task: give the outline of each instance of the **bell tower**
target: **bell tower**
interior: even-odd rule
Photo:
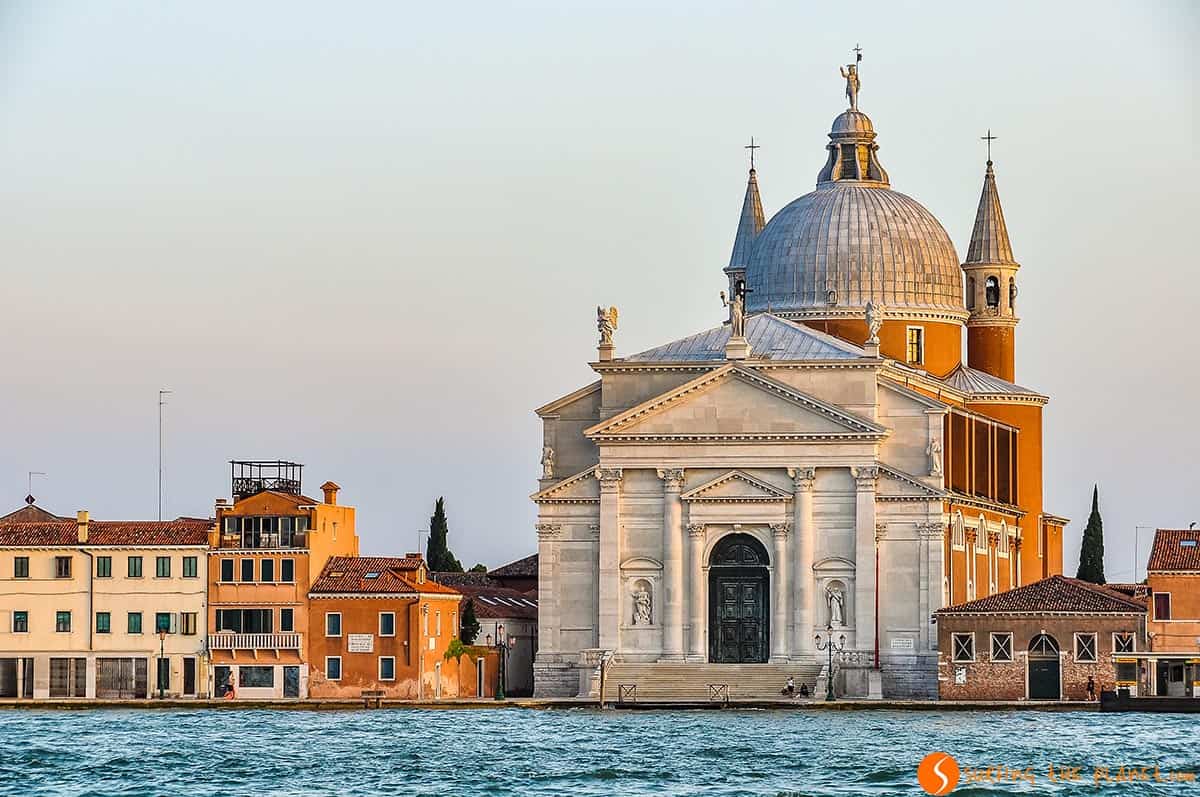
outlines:
[[[991,135],[988,131],[989,156],[980,200],[966,259],[962,266],[965,276],[966,307],[969,313],[967,322],[968,360],[969,366],[1010,382],[1014,380],[1015,360],[1015,328],[1019,321],[1016,314],[1017,288],[1016,273],[1020,266],[1014,259],[997,190],[990,152]]]

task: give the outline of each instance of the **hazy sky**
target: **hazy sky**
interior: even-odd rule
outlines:
[[[1093,482],[1100,483],[1110,579],[1130,578],[1133,528],[1200,521],[1197,322],[1197,11],[1193,3],[566,3],[4,2],[0,2],[0,352],[0,509],[19,506],[29,469],[49,472],[33,486],[42,504],[64,515],[86,507],[98,518],[152,518],[156,511],[156,390],[172,388],[166,423],[166,515],[205,514],[228,489],[229,458],[291,458],[305,463],[307,492],[334,478],[358,513],[363,553],[410,551],[439,494],[446,496],[453,548],[463,562],[496,564],[531,553],[540,427],[531,409],[591,381],[597,303],[621,307],[618,352],[635,352],[721,322],[723,277],[744,187],[747,139],[754,134],[767,215],[813,188],[831,119],[845,106],[837,67],[863,45],[861,105],[879,130],[880,157],[896,188],[924,202],[964,253],[983,176],[983,133],[991,127],[1000,192],[1022,279],[1016,379],[1053,397],[1046,413],[1046,510],[1071,517],[1065,559],[1072,576]]]

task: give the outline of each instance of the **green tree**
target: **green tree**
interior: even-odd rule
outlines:
[[[484,573],[488,572],[487,566],[481,563],[477,563],[467,572],[478,573]]]
[[[1077,578],[1093,583],[1100,584],[1106,583],[1104,572],[1104,547],[1102,519],[1098,507],[1098,486],[1094,486],[1092,506],[1082,540]]]
[[[480,625],[477,619],[474,606],[473,599],[468,598],[463,608],[460,621],[460,628],[459,637],[465,645],[473,645],[480,630]]]
[[[436,501],[435,511],[430,520],[429,535],[426,552],[427,563],[430,570],[436,572],[463,572],[462,565],[448,548],[448,526],[444,506],[444,498],[440,497]]]

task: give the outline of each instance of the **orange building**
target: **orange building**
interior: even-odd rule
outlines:
[[[495,673],[495,663],[478,665],[496,653],[470,648],[458,656],[448,655],[452,641],[458,638],[460,592],[431,580],[421,554],[408,554],[404,557],[370,557],[342,556],[331,558],[309,591],[308,656],[311,672],[307,687],[310,698],[358,699],[371,692],[385,699],[413,700],[493,695],[494,683],[485,673]]]
[[[319,573],[332,556],[356,556],[358,549],[354,508],[337,504],[339,486],[330,481],[322,485],[322,501],[306,497],[301,490],[302,465],[288,462],[234,461],[232,465],[232,503],[217,502],[215,527],[210,537],[208,569],[209,593],[208,621],[212,679],[210,694],[224,698],[231,690],[237,698],[298,698],[307,696],[309,619],[308,594],[313,575]]]
[[[1147,585],[1151,594],[1147,611],[1148,650],[1135,657],[1140,662],[1138,685],[1140,696],[1200,697],[1200,531],[1193,529],[1157,529],[1147,568]],[[1127,656],[1126,661],[1117,660],[1118,669],[1131,662]],[[1134,680],[1131,671],[1128,680]]]

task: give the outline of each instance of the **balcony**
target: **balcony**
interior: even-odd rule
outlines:
[[[208,644],[209,650],[247,651],[270,650],[278,651],[283,650],[300,650],[302,646],[302,635],[298,633],[238,633],[227,632],[208,635]]]

